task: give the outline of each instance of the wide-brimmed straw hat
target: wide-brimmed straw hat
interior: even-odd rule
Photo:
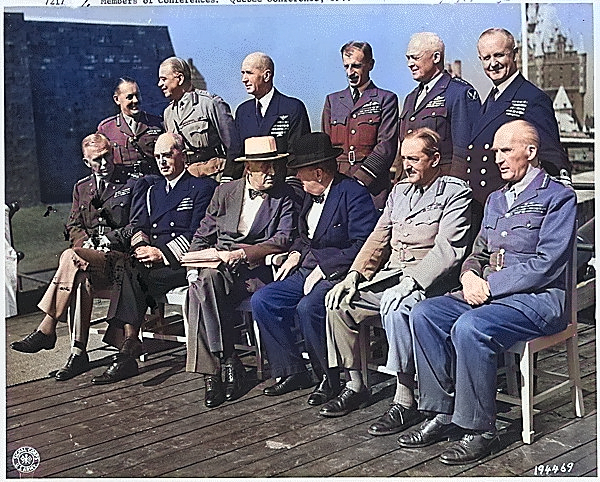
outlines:
[[[289,153],[278,153],[275,138],[272,136],[263,136],[259,137],[252,137],[245,139],[245,156],[234,159],[236,162],[257,161],[273,161],[283,159],[288,157]]]
[[[312,165],[336,158],[343,153],[343,149],[332,146],[330,138],[328,134],[321,132],[312,132],[301,137],[292,145],[292,153],[291,160],[287,163],[288,167],[295,169]]]

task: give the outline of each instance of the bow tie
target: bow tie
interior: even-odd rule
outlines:
[[[325,196],[323,192],[322,194],[318,195],[311,195],[311,197],[314,203],[320,204],[324,202],[325,198]]]
[[[257,197],[260,197],[264,199],[264,198],[266,195],[266,193],[262,191],[254,190],[256,189],[249,188],[249,191],[250,199],[253,200]]]

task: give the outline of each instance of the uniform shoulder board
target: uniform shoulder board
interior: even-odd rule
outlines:
[[[452,81],[460,83],[464,85],[471,85],[468,82],[463,79],[459,77],[454,77],[450,80]]]
[[[442,180],[446,183],[444,184],[454,185],[466,188],[470,187],[469,186],[467,182],[459,178],[452,176],[443,176]]]
[[[92,180],[93,180],[93,174],[91,174],[81,179],[76,182],[76,186],[78,186],[86,183]]]

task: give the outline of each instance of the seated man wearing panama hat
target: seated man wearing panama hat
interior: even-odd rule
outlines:
[[[286,154],[278,154],[275,139],[271,136],[249,138],[245,140],[245,156],[234,161],[246,163],[243,178],[218,186],[202,221],[194,235],[189,251],[181,262],[189,266],[187,275],[189,284],[187,311],[189,323],[187,334],[187,371],[205,374],[205,406],[214,407],[239,396],[242,389],[245,370],[234,351],[233,326],[236,305],[251,293],[272,280],[271,269],[265,265],[265,256],[286,251],[291,243],[297,220],[293,189],[284,182]],[[225,367],[225,385],[221,377],[221,358]]]
[[[343,150],[332,147],[329,135],[320,132],[305,135],[292,144],[293,158],[287,166],[296,169],[306,194],[299,216],[299,236],[292,245],[289,256],[275,276],[277,281],[254,293],[251,300],[254,319],[258,323],[273,377],[282,377],[277,383],[264,389],[264,395],[275,396],[312,386],[312,380],[292,332],[296,315],[313,369],[320,382],[307,401],[310,405],[318,405],[324,403],[337,395],[340,389],[338,370],[328,369],[325,324],[325,296],[338,280],[343,279],[357,254],[374,227],[379,215],[367,189],[356,181],[337,172],[337,158]]]

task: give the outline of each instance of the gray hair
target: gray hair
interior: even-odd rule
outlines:
[[[182,74],[185,82],[191,82],[191,70],[188,63],[184,60],[178,57],[173,56],[166,59],[160,64],[160,67],[169,66],[172,72]]]
[[[418,43],[433,52],[438,52],[440,53],[442,64],[445,57],[445,45],[441,38],[437,34],[430,32],[419,32],[412,35],[409,42],[409,45],[413,43]]]

